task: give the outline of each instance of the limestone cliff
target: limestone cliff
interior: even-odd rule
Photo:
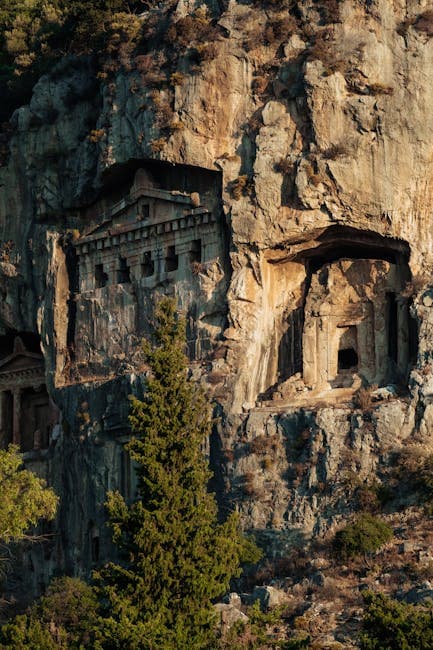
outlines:
[[[153,300],[158,293],[174,293],[187,316],[193,373],[212,389],[220,419],[210,449],[221,504],[236,503],[246,528],[262,531],[270,552],[280,554],[295,535],[326,532],[352,506],[345,500],[343,475],[349,468],[369,480],[390,453],[416,439],[430,449],[432,376],[433,301],[430,288],[433,266],[431,210],[433,133],[432,93],[433,45],[425,0],[344,0],[330,4],[306,0],[287,7],[282,3],[209,2],[207,17],[215,32],[203,42],[200,61],[192,63],[185,52],[158,86],[149,77],[155,66],[168,67],[164,57],[118,70],[108,79],[96,74],[93,59],[66,58],[36,84],[30,104],[12,115],[9,152],[0,171],[1,296],[0,323],[3,359],[12,352],[12,341],[19,333],[33,345],[39,336],[48,391],[59,412],[52,421],[50,448],[29,455],[29,463],[46,473],[64,498],[52,550],[34,572],[34,589],[56,568],[85,574],[110,548],[102,511],[106,488],[130,486],[128,461],[123,457],[129,392],[140,393],[144,374],[138,343],[148,330]],[[213,232],[212,254],[194,267],[177,265],[175,248],[161,257],[169,265],[157,281],[113,277],[106,288],[102,268],[95,272],[96,287],[81,284],[94,267],[80,267],[89,243],[118,236],[108,221],[124,214],[118,202],[138,202],[137,171],[142,169],[154,180],[142,182],[154,200],[183,206],[189,215],[215,214],[219,230],[200,230],[190,240],[206,242]],[[389,402],[378,401],[368,422],[352,399],[361,382],[398,385]],[[175,25],[194,13],[195,3],[180,1],[175,9]],[[173,241],[194,264],[187,241],[174,233]],[[134,262],[149,277],[150,257]]]

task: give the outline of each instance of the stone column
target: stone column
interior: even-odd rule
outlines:
[[[164,250],[159,247],[157,248],[155,245],[154,252],[155,275],[155,279],[159,280],[165,276],[165,267],[164,254]]]
[[[328,302],[321,306],[317,340],[318,370],[318,388],[322,388],[326,387],[329,380],[331,379],[330,374],[332,366],[331,363],[331,358],[334,351],[331,349],[332,341],[330,340],[331,318],[331,306]]]
[[[385,295],[379,295],[374,305],[374,319],[375,341],[376,373],[375,381],[380,384],[385,379],[388,368],[388,343],[387,320],[387,303]]]
[[[334,317],[328,317],[328,341],[327,348],[328,352],[327,367],[327,380],[330,381],[335,380],[339,372],[338,365],[338,356],[340,345],[340,341],[342,334],[342,329],[344,332],[347,328],[338,327],[338,323],[340,323],[342,319],[342,315],[337,315]]]
[[[408,371],[409,359],[409,308],[407,300],[399,299],[397,303],[397,335],[398,339],[397,348],[397,353],[398,357],[397,362],[399,371],[405,376]]]
[[[22,388],[15,388],[12,390],[13,400],[13,433],[12,438],[13,444],[20,446],[21,442],[21,402]]]
[[[118,280],[117,273],[118,262],[117,255],[111,251],[111,255],[104,259],[104,271],[107,273],[108,277],[107,285],[116,285]]]
[[[359,371],[363,374],[369,383],[373,382],[376,375],[375,333],[374,330],[374,323],[373,304],[369,301],[363,305],[363,317],[357,328],[358,342]]]
[[[312,387],[316,384],[317,378],[317,317],[312,317],[309,313],[305,320],[303,336],[303,378],[306,385]]]
[[[187,277],[190,273],[190,257],[191,243],[188,239],[188,241],[178,242],[175,245],[176,249],[176,253],[178,256],[178,271],[179,275],[183,278]]]

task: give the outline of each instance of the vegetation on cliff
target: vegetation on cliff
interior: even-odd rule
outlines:
[[[363,620],[363,632],[360,639],[360,647],[364,650],[427,650],[433,647],[433,621],[431,608],[426,606],[413,606],[403,602],[399,602],[380,593],[367,592],[364,596],[366,607]]]
[[[4,99],[0,112],[0,121],[8,119],[14,109],[30,101],[32,89],[41,74],[52,72],[57,61],[70,54],[75,57],[90,56],[95,62],[95,84],[108,79],[120,69],[136,71],[145,80],[148,87],[169,88],[177,84],[187,70],[188,74],[196,73],[202,64],[213,59],[218,51],[218,42],[229,36],[218,20],[227,7],[226,3],[220,3],[218,7],[205,3],[181,16],[176,10],[177,3],[172,0],[160,2],[137,0],[100,0],[91,3],[84,0],[24,0],[0,0],[0,86]],[[247,30],[244,45],[246,51],[260,44],[268,45],[283,41],[292,33],[305,31],[306,40],[311,42],[304,53],[314,58],[325,57],[331,67],[334,56],[330,49],[330,35],[319,38],[317,47],[313,26],[303,19],[299,0],[270,0],[262,3],[252,2],[253,6],[266,10],[266,21]],[[338,0],[314,1],[315,16],[322,27],[340,21],[340,6]]]
[[[204,395],[195,382],[187,378],[187,359],[184,354],[184,322],[177,319],[173,301],[165,300],[158,305],[155,347],[145,342],[144,349],[151,372],[143,402],[133,397],[130,420],[134,437],[126,447],[136,464],[139,481],[139,499],[129,506],[119,493],[110,493],[107,504],[114,542],[122,554],[122,563],[110,563],[101,569],[97,577],[105,615],[101,621],[102,647],[117,647],[208,648],[214,633],[214,619],[211,601],[228,590],[230,579],[240,573],[239,565],[242,560],[257,560],[260,554],[257,548],[242,536],[236,515],[232,514],[225,523],[218,523],[215,496],[206,490],[211,473],[202,448],[210,432],[211,423]]]
[[[16,0],[12,2],[1,0],[0,5],[0,86],[3,97],[0,119],[6,120],[14,109],[30,100],[32,89],[40,75],[50,71],[59,59],[68,55],[85,56],[102,54],[121,58],[125,52],[126,42],[130,48],[139,30],[140,22],[134,13],[143,9],[142,1],[112,0],[99,0],[95,2],[55,0],[48,2],[41,0]]]
[[[10,622],[2,626],[0,630],[0,648],[28,648],[49,650],[60,649],[74,649],[94,647],[97,624],[97,610],[98,604],[93,588],[77,578],[64,577],[53,580],[45,595],[32,605],[25,614],[17,616]]]
[[[129,505],[117,491],[108,494],[107,508],[114,541],[120,553],[120,562],[105,564],[95,575],[96,590],[78,581],[66,579],[54,581],[45,596],[26,613],[3,627],[0,638],[3,647],[83,647],[114,648],[215,648],[218,642],[215,637],[215,620],[212,601],[227,591],[231,578],[239,575],[241,561],[257,561],[262,554],[256,546],[242,535],[237,516],[232,513],[224,523],[219,523],[215,496],[206,489],[211,475],[203,449],[210,432],[209,406],[201,389],[188,375],[185,353],[185,322],[177,317],[173,300],[162,300],[156,312],[155,346],[145,342],[144,348],[150,370],[144,401],[132,397],[131,427],[134,435],[127,448],[136,465],[138,480],[138,499]]]
[[[334,548],[338,555],[345,559],[355,557],[363,554],[367,555],[376,551],[393,537],[393,531],[390,525],[382,519],[367,512],[358,515],[355,520],[337,532],[334,541]]]
[[[36,525],[41,518],[49,520],[53,519],[57,510],[58,498],[52,489],[46,487],[45,481],[28,470],[22,468],[22,460],[17,447],[11,446],[7,449],[0,450],[0,544],[7,544],[21,541],[26,538],[28,529]]]

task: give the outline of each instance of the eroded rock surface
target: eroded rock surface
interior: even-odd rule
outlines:
[[[59,412],[59,428],[49,425],[47,450],[35,450],[28,463],[47,474],[63,498],[50,558],[32,574],[33,590],[41,587],[55,567],[84,574],[111,550],[104,523],[103,504],[107,488],[119,487],[133,497],[132,470],[122,448],[127,436],[128,393],[141,394],[145,372],[138,343],[149,330],[153,303],[158,294],[174,294],[188,319],[189,350],[194,376],[210,385],[221,419],[210,446],[220,504],[238,504],[245,527],[260,530],[273,553],[281,552],[293,539],[327,530],[351,507],[342,480],[346,471],[360,472],[367,481],[391,452],[417,437],[427,450],[432,428],[433,255],[431,218],[433,126],[431,72],[433,65],[433,39],[416,27],[416,17],[427,8],[423,0],[343,0],[339,20],[325,22],[315,2],[304,1],[283,33],[273,39],[264,29],[287,17],[287,11],[231,0],[223,9],[209,8],[223,35],[213,43],[213,56],[191,70],[186,57],[180,58],[176,85],[152,89],[141,71],[119,69],[110,81],[96,81],[92,61],[68,58],[35,85],[31,102],[14,113],[9,158],[0,170],[0,292],[0,355],[5,358],[18,333],[39,337],[48,391]],[[353,408],[353,394],[363,383],[400,384],[398,395],[372,409]],[[182,207],[153,215],[134,208],[137,173],[158,178],[151,201]],[[195,221],[199,214],[210,214],[219,228],[204,235]],[[191,235],[184,236],[172,225],[191,215]],[[147,219],[155,230],[145,247],[134,233],[144,233]],[[160,118],[165,105],[176,126],[168,134]],[[179,2],[179,16],[192,9]]]

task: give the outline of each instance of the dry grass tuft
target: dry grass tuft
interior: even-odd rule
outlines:
[[[358,408],[365,412],[371,410],[373,405],[372,394],[378,387],[376,384],[374,384],[367,387],[362,387],[355,393],[354,398],[354,402]]]

